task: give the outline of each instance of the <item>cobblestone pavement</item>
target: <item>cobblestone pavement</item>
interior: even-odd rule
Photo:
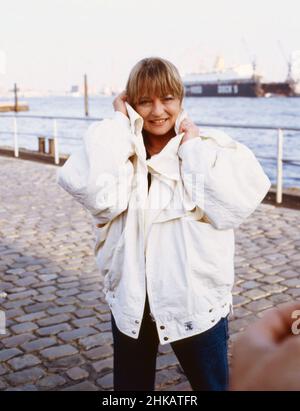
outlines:
[[[112,390],[112,341],[109,310],[103,297],[101,279],[96,268],[93,253],[93,235],[90,217],[87,212],[55,183],[56,168],[51,165],[0,157],[0,195],[1,199],[0,220],[0,289],[8,294],[0,299],[1,310],[5,311],[7,320],[6,335],[0,335],[0,390]],[[262,205],[236,232],[236,284],[234,290],[235,310],[230,322],[231,340],[250,322],[261,315],[265,309],[292,299],[300,299],[300,283],[299,279],[300,261],[299,212],[295,210],[279,209],[269,205]],[[174,390],[189,391],[190,387],[169,345],[160,347],[157,364],[156,389],[161,391]]]

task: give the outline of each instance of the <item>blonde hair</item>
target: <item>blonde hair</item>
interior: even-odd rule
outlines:
[[[171,94],[182,102],[184,94],[184,85],[177,69],[170,61],[157,57],[141,59],[132,69],[129,76],[126,87],[127,100],[130,105],[135,106],[142,95],[155,96],[161,97]]]

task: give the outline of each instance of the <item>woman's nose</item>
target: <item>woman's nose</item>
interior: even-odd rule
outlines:
[[[152,111],[152,115],[158,116],[164,113],[164,107],[162,102],[158,99],[153,102]]]

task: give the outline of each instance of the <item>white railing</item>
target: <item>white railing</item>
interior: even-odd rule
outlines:
[[[283,179],[283,163],[290,164],[296,166],[300,166],[300,159],[283,159],[283,149],[284,131],[300,131],[300,128],[296,127],[277,127],[266,125],[251,125],[239,124],[221,123],[217,124],[207,123],[195,123],[199,126],[206,127],[215,127],[236,128],[245,129],[268,130],[272,130],[277,132],[277,157],[273,157],[255,156],[261,159],[273,160],[277,162],[276,202],[278,204],[282,203]],[[29,135],[31,136],[39,133],[26,133],[18,132],[18,126],[17,119],[22,118],[28,119],[51,120],[53,123],[53,134],[47,138],[53,142],[54,159],[54,163],[58,165],[60,163],[59,142],[57,127],[57,120],[84,121],[98,121],[102,120],[101,118],[81,117],[47,116],[3,114],[5,115],[0,115],[0,118],[4,118],[11,117],[13,121],[12,129],[13,131],[0,132],[0,133],[11,134],[13,135],[14,156],[19,158],[19,153],[18,136],[23,135]],[[68,141],[72,139],[68,137]],[[73,138],[73,140],[79,141],[78,140]]]

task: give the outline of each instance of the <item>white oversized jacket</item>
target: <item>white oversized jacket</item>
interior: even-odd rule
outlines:
[[[160,343],[165,344],[203,332],[210,328],[229,313],[232,303],[232,290],[234,279],[234,228],[239,226],[255,209],[265,196],[271,184],[252,152],[244,145],[234,141],[224,132],[216,130],[201,132],[199,136],[179,145],[184,134],[178,134],[168,142],[162,151],[147,160],[142,136],[143,120],[135,110],[126,103],[129,118],[117,111],[114,118],[97,122],[90,126],[84,138],[83,148],[71,155],[58,173],[58,183],[92,213],[95,222],[96,238],[95,254],[100,271],[104,277],[104,292],[120,332],[138,339],[147,291],[151,313],[156,325]],[[182,111],[176,122],[175,132],[187,114]],[[151,172],[151,186],[148,194],[147,172]]]

